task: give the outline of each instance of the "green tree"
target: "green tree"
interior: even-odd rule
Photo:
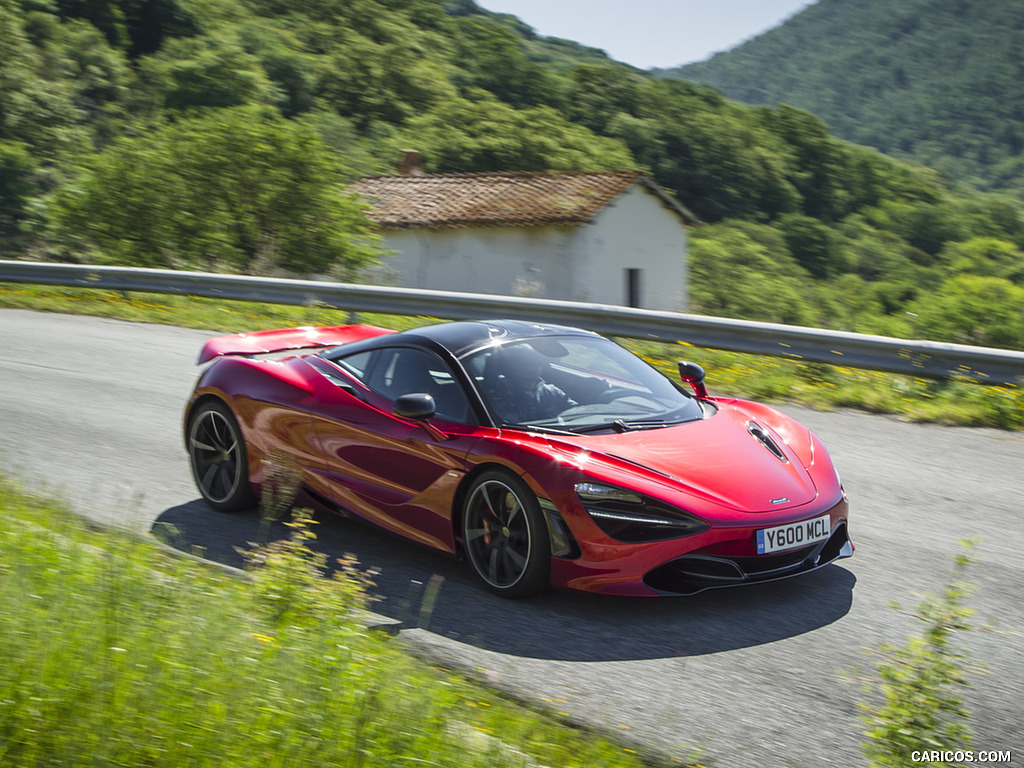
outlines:
[[[60,25],[60,31],[55,41],[63,54],[60,63],[67,76],[74,84],[74,105],[84,112],[89,119],[98,120],[114,105],[118,105],[127,101],[129,90],[133,84],[134,77],[126,57],[119,51],[110,47],[96,28],[82,21],[71,21]]]
[[[378,42],[343,26],[330,36],[329,51],[325,53],[317,69],[318,87],[317,96],[344,116],[351,118],[365,130],[374,120],[397,124],[443,100],[455,96],[457,90],[446,75],[447,66],[443,61],[447,43],[435,35],[417,34],[414,27],[396,24],[391,33],[395,39]]]
[[[164,106],[179,110],[194,107],[229,107],[271,100],[270,84],[256,57],[246,52],[240,44],[230,37],[209,35],[199,38],[170,39],[157,54],[143,59],[141,66],[143,77],[153,91],[160,95]]]
[[[807,301],[809,276],[789,255],[784,240],[773,227],[746,222],[728,221],[699,229],[692,238],[690,252],[690,295],[692,311],[713,315],[810,326],[817,320],[811,303]]]
[[[502,25],[480,17],[456,18],[452,24],[455,34],[456,52],[468,87],[484,88],[503,101],[517,108],[537,106],[543,104],[556,105],[561,102],[556,80],[548,71],[528,59],[519,38],[511,31]]]
[[[352,120],[364,131],[376,120],[397,124],[458,92],[451,79],[459,71],[454,54],[455,43],[439,1],[398,2],[387,0],[253,0],[248,4],[257,14],[227,28],[237,31],[246,50],[256,56],[267,75],[285,95],[278,101],[287,114],[329,108]]]
[[[871,197],[865,178],[855,178],[854,170],[858,168],[840,142],[829,135],[825,124],[809,113],[786,105],[781,105],[773,110],[763,110],[759,112],[766,126],[785,143],[793,159],[790,178],[803,200],[803,210],[808,215],[832,223],[853,211],[853,198]]]
[[[74,106],[74,84],[67,78],[62,78],[60,70],[51,71],[42,52],[34,46],[26,30],[25,15],[16,0],[0,0],[0,138],[24,143],[38,157],[54,162],[63,154],[81,148],[86,140],[86,133],[81,126],[86,116]]]
[[[239,39],[245,50],[256,58],[276,90],[272,100],[284,116],[291,117],[315,109],[318,80],[319,57],[295,48],[289,39],[288,33],[263,20],[254,20],[238,26]]]
[[[894,197],[883,200],[877,207],[864,209],[865,218],[875,227],[895,233],[918,252],[915,259],[929,266],[935,262],[935,257],[946,243],[961,240],[970,235],[968,222],[956,202],[949,198],[933,202]]]
[[[23,143],[0,141],[0,254],[7,250],[11,242],[19,236],[19,222],[23,218],[26,205],[31,195],[36,191],[33,176],[36,169],[36,162]]]
[[[634,113],[620,112],[608,125],[606,133],[624,141],[640,163],[651,169],[658,182],[675,191],[683,202],[705,221],[716,221],[727,218],[771,219],[785,212],[797,210],[801,202],[800,195],[787,177],[788,169],[780,141],[714,92],[677,81],[647,82],[638,95],[638,105]]]
[[[963,203],[975,222],[972,232],[978,236],[994,237],[1015,243],[1018,247],[1024,249],[1024,209],[1020,199],[1005,195],[984,194],[968,197]]]
[[[778,227],[782,232],[790,254],[815,278],[828,278],[846,270],[836,236],[830,228],[815,218],[799,214],[787,214],[779,218]]]
[[[57,0],[54,4],[59,15],[66,19],[80,19],[85,21],[103,34],[111,45],[125,44],[127,40],[127,31],[125,13],[121,3],[116,0]]]
[[[550,107],[516,110],[483,94],[477,93],[478,100],[456,99],[444,103],[425,115],[409,120],[400,141],[422,150],[429,169],[436,172],[480,172],[505,170],[530,171],[610,170],[635,167],[635,162],[624,145],[616,140],[596,136],[585,128],[571,123]]]
[[[994,277],[1003,277],[1015,282],[1024,282],[1024,253],[1013,243],[989,237],[984,237],[948,244],[939,255],[939,261],[947,272],[953,274],[961,274],[966,273]]]
[[[346,171],[310,127],[283,120],[265,109],[241,107],[216,111],[169,124],[139,137],[123,138],[87,162],[79,179],[53,196],[48,208],[57,238],[70,247],[87,250],[89,257],[120,264],[260,273],[275,270],[310,274],[356,266],[375,256],[363,205],[344,193],[341,183]]]
[[[924,338],[993,347],[1024,349],[1024,288],[1001,278],[965,274],[950,278],[934,293],[920,299],[910,307],[917,316],[917,333]]]
[[[571,84],[567,97],[567,114],[573,120],[598,133],[607,133],[610,124],[617,115],[631,116],[637,110],[643,80],[641,76],[620,65],[611,63],[588,63],[577,66],[569,74]]]
[[[854,214],[844,220],[834,228],[844,252],[844,260],[850,269],[868,282],[906,277],[914,281],[918,280],[920,268],[909,257],[910,247],[905,241],[894,233],[874,226],[863,214]],[[941,275],[934,282],[941,282]]]

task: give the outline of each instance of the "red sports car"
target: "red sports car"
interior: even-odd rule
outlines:
[[[852,554],[846,496],[826,449],[813,433],[779,411],[751,402],[708,395],[699,365],[679,363],[681,386],[614,342],[585,330],[515,321],[445,323],[398,333],[366,325],[278,330],[214,338],[205,345],[198,362],[214,360],[201,375],[185,414],[185,439],[196,484],[209,506],[226,511],[253,506],[270,459],[283,456],[300,472],[303,493],[318,505],[361,517],[422,544],[465,558],[485,586],[501,596],[524,597],[554,586],[621,595],[687,595],[711,588],[778,579],[810,571]],[[263,354],[302,349],[308,351],[276,360]]]

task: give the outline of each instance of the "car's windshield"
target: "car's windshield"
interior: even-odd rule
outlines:
[[[492,413],[504,424],[576,432],[622,431],[666,426],[703,418],[704,412],[697,401],[648,364],[622,347],[602,337],[548,336],[492,347],[472,353],[462,361]]]

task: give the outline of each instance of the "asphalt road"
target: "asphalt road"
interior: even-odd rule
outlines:
[[[356,522],[329,517],[319,526],[320,545],[333,555],[353,553],[365,567],[377,569],[377,611],[403,623],[402,637],[420,651],[473,672],[515,695],[683,758],[695,750],[704,766],[863,766],[858,702],[865,700],[859,678],[871,674],[876,658],[870,650],[882,642],[900,643],[919,623],[888,605],[892,599],[912,608],[916,593],[940,588],[963,538],[980,538],[970,576],[978,587],[969,604],[994,630],[958,634],[957,639],[986,670],[973,676],[967,695],[978,749],[1013,750],[1018,763],[1024,746],[1024,640],[1024,559],[1020,556],[1024,473],[1024,434],[904,423],[891,418],[850,412],[823,413],[786,407],[826,441],[841,472],[852,503],[851,532],[858,549],[855,557],[798,579],[677,599],[635,600],[556,592],[525,602],[506,602],[477,587],[466,566]],[[222,515],[205,508],[192,484],[181,439],[180,414],[198,370],[192,365],[206,332],[72,316],[0,309],[0,465],[32,488],[47,490],[95,520],[145,531],[171,524],[182,549],[201,548],[212,559],[238,564],[235,548],[254,538],[257,514]],[[436,575],[445,579],[431,615],[421,616],[422,586]]]

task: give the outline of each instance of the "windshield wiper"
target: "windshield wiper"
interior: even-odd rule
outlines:
[[[661,419],[643,420],[638,420],[625,422],[626,426],[632,429],[659,428],[660,427],[674,426],[692,421],[699,420],[694,418],[684,418],[680,419],[666,420]]]
[[[613,420],[615,421],[582,426],[573,430],[577,433],[582,434],[609,430],[621,433],[633,429],[628,423],[620,419]]]
[[[506,428],[552,434],[565,435],[573,435],[577,434],[576,432],[562,429],[529,424],[523,424],[503,423],[500,428]]]
[[[580,433],[589,433],[610,430],[620,433],[637,430],[658,428],[672,426],[686,423],[695,419],[667,420],[654,419],[650,420],[629,420],[617,419],[613,421],[580,427],[573,431]]]

